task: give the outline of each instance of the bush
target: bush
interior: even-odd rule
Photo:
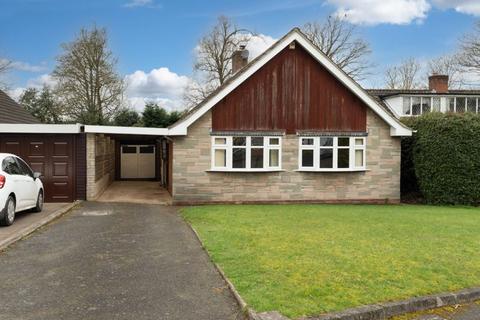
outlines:
[[[402,161],[402,187],[414,189],[415,178],[412,178],[412,162],[419,189],[428,203],[439,204],[466,204],[470,205],[480,203],[480,115],[467,113],[463,114],[450,114],[432,113],[415,118],[405,119],[404,123],[417,131],[412,138],[406,139],[402,142],[402,156],[406,157]]]

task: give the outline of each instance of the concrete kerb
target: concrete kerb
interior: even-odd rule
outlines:
[[[47,216],[36,222],[24,228],[17,233],[0,241],[0,252],[8,248],[9,246],[26,237],[42,227],[50,223],[68,212],[78,205],[82,201],[76,201],[72,203],[53,212]]]
[[[458,305],[469,303],[480,300],[480,286],[475,288],[465,289],[455,292],[450,292],[418,297],[400,301],[388,302],[362,306],[344,310],[339,312],[334,312],[316,316],[299,318],[299,320],[384,320],[392,317],[414,312],[418,312],[442,307]],[[248,320],[284,320],[290,319],[275,311],[261,313],[257,313],[248,306],[220,267],[216,263],[212,261],[215,267],[233,294],[238,304]],[[187,222],[186,222],[201,245],[202,249],[208,253],[197,231]]]

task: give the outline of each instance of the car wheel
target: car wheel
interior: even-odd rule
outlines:
[[[0,220],[0,225],[5,226],[9,226],[14,223],[15,215],[15,201],[13,197],[9,196],[7,200],[6,205],[4,209],[4,213]]]
[[[43,208],[44,200],[43,192],[41,191],[39,191],[39,193],[37,197],[37,200],[36,205],[33,209],[34,212],[41,212]]]

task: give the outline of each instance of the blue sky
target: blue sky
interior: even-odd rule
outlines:
[[[49,81],[48,75],[55,65],[55,57],[61,52],[59,44],[72,40],[80,27],[95,24],[106,27],[109,33],[111,48],[119,60],[118,69],[134,86],[129,92],[130,97],[140,100],[147,98],[156,99],[173,107],[178,107],[180,92],[191,74],[193,51],[197,41],[215,22],[218,15],[223,14],[232,18],[241,26],[265,35],[265,44],[257,49],[262,50],[275,39],[280,37],[295,26],[300,26],[309,21],[321,19],[332,14],[346,14],[350,22],[358,25],[358,32],[370,43],[373,53],[371,58],[377,66],[367,82],[366,86],[381,86],[381,73],[388,66],[411,56],[424,60],[454,51],[462,34],[469,31],[480,14],[480,1],[472,0],[260,0],[225,1],[213,0],[178,0],[174,1],[158,0],[0,0],[0,58],[7,58],[15,62],[7,80],[13,94],[28,86],[37,86]]]

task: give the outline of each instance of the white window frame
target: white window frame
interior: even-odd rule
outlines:
[[[299,145],[298,150],[298,171],[319,172],[346,172],[365,171],[367,170],[366,157],[367,139],[363,136],[300,136],[298,141]],[[320,145],[320,138],[333,138],[333,147],[325,147],[328,148],[333,148],[332,168],[320,168]],[[338,168],[338,149],[349,149],[349,168]],[[302,161],[302,150],[313,150],[313,167],[304,167]],[[355,166],[355,154],[356,150],[363,150],[363,166]],[[338,138],[349,138],[349,146],[347,147],[338,146]],[[302,145],[302,139],[313,139],[314,145]],[[363,139],[363,145],[355,146],[355,139]]]
[[[282,171],[282,136],[212,136],[211,145],[211,171],[228,172],[263,172]],[[246,168],[233,168],[233,148],[246,148]],[[262,148],[264,153],[263,156],[263,168],[251,168],[251,150],[257,148]],[[226,167],[219,167],[215,166],[215,150],[226,150]],[[278,150],[278,166],[270,166],[270,150]],[[246,146],[233,146],[233,138],[237,137],[242,137],[246,138]],[[251,139],[257,137],[264,138],[264,142],[263,146],[252,146]],[[215,143],[215,139],[220,139],[226,139],[226,144],[223,145]],[[270,144],[270,139],[278,139],[279,145]]]

